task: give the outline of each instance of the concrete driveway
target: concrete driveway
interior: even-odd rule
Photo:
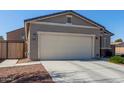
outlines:
[[[102,83],[109,83],[120,82],[124,82],[124,66],[120,65],[112,64],[114,63],[109,63],[105,61],[41,61],[41,62],[47,70],[52,77],[52,78],[55,82],[62,83],[67,83],[65,82],[72,83],[85,83],[89,82]]]

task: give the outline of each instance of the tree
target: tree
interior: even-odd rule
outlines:
[[[116,42],[122,42],[124,41],[120,38],[116,40],[114,41]]]

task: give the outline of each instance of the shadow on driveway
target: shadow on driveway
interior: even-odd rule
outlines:
[[[0,63],[1,63],[5,60],[2,59],[0,59]]]

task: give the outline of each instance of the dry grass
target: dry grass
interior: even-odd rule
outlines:
[[[0,68],[0,82],[3,83],[53,83],[52,79],[46,70],[41,64],[36,64],[38,65],[32,65],[24,66],[14,67]]]

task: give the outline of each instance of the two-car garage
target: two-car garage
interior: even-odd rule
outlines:
[[[46,32],[38,32],[38,58],[42,60],[66,60],[75,59],[73,60],[80,59],[86,59],[93,58],[94,56],[94,39],[95,35],[82,34],[68,33]]]

